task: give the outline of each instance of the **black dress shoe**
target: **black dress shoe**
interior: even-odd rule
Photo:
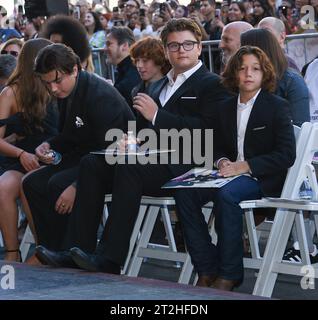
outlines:
[[[101,272],[115,274],[120,274],[120,266],[110,261],[103,259],[102,261],[99,256],[90,254],[86,254],[85,252],[80,249],[75,247],[75,248],[70,249],[72,259],[80,268],[88,271],[97,272]]]
[[[232,280],[224,279],[219,277],[212,283],[211,287],[217,289],[225,291],[231,291],[236,287],[238,287],[241,283],[241,281],[239,280]]]
[[[36,256],[40,261],[41,263],[49,265],[55,267],[59,268],[63,267],[68,268],[78,268],[78,267],[74,262],[71,257],[69,251],[55,251],[49,250],[43,246],[39,245],[38,247],[37,245],[35,252]]]
[[[218,277],[215,275],[200,275],[196,284],[196,286],[203,287],[210,287],[216,279]]]

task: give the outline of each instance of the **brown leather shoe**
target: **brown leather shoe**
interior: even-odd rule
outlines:
[[[196,286],[203,287],[210,287],[214,281],[215,281],[217,276],[215,275],[202,275],[198,277],[198,282],[197,280]]]
[[[240,284],[238,280],[229,280],[218,277],[211,285],[211,287],[217,289],[227,291],[231,291]]]

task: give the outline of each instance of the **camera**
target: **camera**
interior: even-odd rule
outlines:
[[[220,18],[221,16],[221,9],[215,9],[215,18]]]
[[[145,9],[141,8],[139,11],[140,18],[141,17],[145,17],[146,13],[145,15]]]
[[[113,12],[119,12],[119,8],[117,7],[113,7]]]
[[[281,6],[280,5],[279,10],[285,17],[287,17],[287,13],[288,7],[286,6]]]
[[[73,12],[73,14],[74,18],[79,20],[80,18],[80,7],[79,6],[75,6]]]

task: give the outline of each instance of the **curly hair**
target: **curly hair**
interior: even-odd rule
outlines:
[[[147,37],[135,42],[130,49],[130,56],[135,64],[136,59],[141,58],[152,60],[157,66],[161,67],[161,71],[164,76],[171,68],[169,61],[165,58],[164,49],[162,43],[159,39]]]
[[[75,53],[79,56],[81,62],[84,62],[89,56],[91,52],[90,49],[86,30],[84,26],[80,22],[80,21],[70,16],[58,15],[51,17],[47,20],[42,29],[40,36],[49,40],[52,34],[57,34],[61,35],[62,39],[62,43],[72,48]]]
[[[275,92],[276,82],[276,76],[274,68],[266,54],[258,47],[248,46],[243,46],[238,50],[234,56],[232,56],[227,65],[224,72],[223,72],[221,81],[224,86],[232,92],[238,93],[239,89],[239,84],[238,73],[241,67],[243,60],[243,56],[248,55],[254,55],[259,61],[263,74],[262,82],[261,87],[265,90],[271,92]]]

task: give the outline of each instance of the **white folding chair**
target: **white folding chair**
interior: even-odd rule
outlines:
[[[258,252],[252,259],[249,267],[260,268],[254,289],[253,294],[267,296],[271,296],[276,280],[278,273],[283,273],[297,275],[301,276],[301,267],[305,264],[310,264],[308,248],[305,233],[302,210],[314,210],[314,206],[305,205],[306,201],[295,200],[299,198],[299,189],[303,181],[308,177],[315,199],[317,199],[318,191],[317,183],[314,169],[311,162],[315,151],[318,150],[318,124],[304,123],[297,139],[296,160],[293,166],[289,169],[283,189],[280,200],[271,200],[265,199],[253,201],[245,201],[240,204],[243,209],[247,210],[251,214],[252,208],[266,207],[279,208],[276,212],[272,227],[263,258],[260,257]],[[296,228],[300,244],[300,249],[303,260],[303,264],[299,264],[287,262],[282,262],[282,259],[294,220],[296,224]],[[289,201],[282,201],[287,198]]]
[[[269,234],[273,223],[273,221],[266,219],[258,226],[255,225],[254,215],[253,208],[255,210],[254,201],[244,201],[240,203],[241,208],[244,209],[244,214],[247,230],[251,254],[251,258],[244,258],[244,268],[259,269],[261,264],[261,258],[259,243],[262,234]],[[303,138],[300,142],[302,145],[306,136],[309,135],[310,127],[306,125],[306,128],[303,129]],[[293,126],[294,128],[294,134],[298,144],[298,139],[300,135],[301,128],[297,126]]]
[[[177,252],[175,244],[171,241],[167,247],[153,247],[150,242],[150,238],[154,228],[157,217],[161,210],[163,218],[170,227],[166,229],[166,233],[169,243],[169,238],[174,241],[169,215],[168,206],[175,206],[175,199],[171,197],[143,197],[141,203],[143,205],[148,207],[143,225],[140,232],[140,236],[137,242],[127,273],[128,276],[138,276],[142,264],[145,258],[149,258],[177,262],[183,265],[177,282],[181,283],[188,284],[192,274],[193,268],[189,254],[186,252]],[[212,206],[211,203],[203,208],[207,220],[210,216]]]

